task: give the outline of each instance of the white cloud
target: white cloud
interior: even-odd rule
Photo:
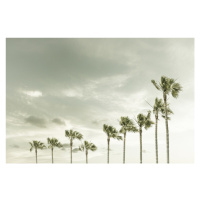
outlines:
[[[62,92],[65,96],[70,97],[82,97],[83,95],[81,90],[77,88],[72,88],[74,89],[67,89]]]
[[[41,97],[42,96],[42,92],[38,91],[23,91],[23,93],[29,96],[34,97]]]

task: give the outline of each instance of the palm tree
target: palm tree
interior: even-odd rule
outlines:
[[[53,151],[55,147],[56,147],[60,148],[64,146],[57,140],[59,139],[53,138],[49,139],[51,138],[47,138],[47,143],[49,144],[48,148],[50,148],[52,153],[52,165],[54,163],[53,156]]]
[[[171,94],[174,98],[178,98],[179,93],[182,89],[182,86],[173,79],[163,76],[161,77],[161,81],[162,82],[158,83],[154,80],[151,80],[151,81],[156,88],[157,89],[163,93],[164,106],[165,110],[165,116],[166,134],[166,143],[167,149],[167,163],[171,162],[170,161],[169,156],[169,137],[168,120],[167,110],[168,106],[167,101],[167,96]]]
[[[47,147],[43,144],[45,143],[41,143],[43,142],[33,140],[31,144],[31,142],[28,143],[31,145],[30,152],[34,149],[33,148],[35,149],[36,163],[37,165],[37,150],[40,149],[42,150],[43,149]]]
[[[132,120],[131,120],[127,117],[121,117],[120,123],[121,127],[120,132],[121,133],[124,135],[124,139],[122,140],[124,140],[123,149],[123,163],[125,163],[125,151],[126,139],[126,135],[127,131],[138,132],[138,130],[135,126],[135,125]]]
[[[105,123],[103,126],[103,130],[107,135],[107,142],[108,146],[107,153],[107,162],[109,165],[109,157],[110,143],[110,138],[116,139],[118,140],[122,140],[122,136],[119,136],[118,132],[117,131],[114,127],[106,125]]]
[[[84,151],[85,149],[86,157],[86,164],[88,164],[88,152],[89,150],[94,151],[98,150],[97,149],[97,147],[92,143],[87,142],[89,141],[84,141],[84,145],[83,143],[79,148],[79,150]]]
[[[162,100],[163,99],[160,99],[156,98],[155,101],[153,108],[153,112],[155,116],[155,145],[156,159],[156,163],[158,163],[158,146],[157,131],[159,116],[160,112],[163,118],[165,118],[165,109],[164,104]],[[168,106],[167,111],[167,115],[172,114],[174,113],[172,111]],[[170,119],[169,116],[168,119]]]
[[[70,151],[71,155],[71,164],[72,162],[72,154],[73,140],[76,139],[80,140],[83,139],[83,135],[76,131],[70,130],[65,130],[65,136],[69,138],[70,142],[70,147],[71,153]]]
[[[137,123],[139,127],[140,141],[140,163],[142,163],[142,128],[144,127],[146,130],[152,126],[153,123],[154,125],[154,122],[150,120],[151,111],[148,111],[148,114],[146,115],[141,114],[141,113],[137,115],[137,119],[135,120]]]

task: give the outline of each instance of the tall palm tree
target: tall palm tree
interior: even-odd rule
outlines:
[[[138,130],[135,126],[135,125],[132,120],[131,120],[127,117],[121,117],[121,118],[120,122],[119,122],[121,126],[120,133],[122,133],[124,135],[123,142],[124,140],[123,149],[123,163],[125,163],[125,151],[126,139],[126,135],[127,131],[138,132]]]
[[[139,130],[140,138],[140,163],[142,163],[142,128],[144,127],[146,130],[152,126],[152,124],[154,124],[153,120],[152,122],[151,119],[151,110],[150,112],[149,110],[147,115],[141,114],[141,113],[137,115],[137,119],[135,121],[137,122]]]
[[[84,141],[84,142],[79,148],[79,150],[84,151],[85,151],[86,157],[86,164],[88,164],[88,152],[89,150],[94,151],[98,150],[97,149],[97,147],[92,143],[87,142],[89,141]]]
[[[162,100],[163,99],[158,99],[156,96],[155,102],[153,108],[153,112],[155,116],[155,145],[156,159],[156,163],[158,163],[158,146],[157,131],[159,116],[160,112],[163,118],[165,118],[165,109],[164,104]],[[174,113],[172,111],[168,106],[167,111],[167,115],[172,114]],[[168,119],[170,119],[169,116]]]
[[[65,130],[65,136],[69,138],[70,142],[70,148],[71,152],[70,150],[71,158],[71,164],[72,162],[72,154],[73,140],[78,139],[79,140],[83,139],[83,135],[76,131],[70,130]]]
[[[109,126],[105,124],[103,126],[103,130],[107,135],[107,142],[108,146],[107,153],[107,162],[109,165],[109,158],[110,142],[110,138],[116,139],[118,140],[122,140],[122,136],[120,136],[115,128],[111,126]]]
[[[161,82],[157,83],[155,80],[151,80],[151,81],[156,88],[157,89],[163,93],[164,106],[165,110],[165,120],[166,130],[166,134],[167,158],[167,163],[171,162],[170,161],[169,154],[169,136],[168,119],[167,110],[168,106],[167,101],[167,96],[171,94],[174,98],[178,98],[179,93],[182,89],[182,86],[173,79],[163,76],[161,78]]]
[[[52,157],[52,165],[54,163],[53,156],[53,151],[55,147],[60,148],[64,146],[57,140],[59,139],[53,138],[49,139],[51,138],[47,138],[47,142],[49,146],[47,147],[51,149]]]
[[[42,150],[43,149],[47,147],[43,144],[45,143],[41,143],[43,142],[32,140],[34,141],[28,143],[31,145],[30,152],[34,149],[35,149],[36,163],[37,165],[37,150],[40,149]]]

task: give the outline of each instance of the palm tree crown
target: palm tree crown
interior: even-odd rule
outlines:
[[[89,151],[87,150],[96,151],[97,149],[97,148],[94,144],[87,141],[83,141],[85,142],[79,147],[79,150],[84,151]]]
[[[78,139],[79,140],[83,139],[83,135],[76,131],[70,130],[65,130],[65,136],[69,138],[69,139],[73,141],[74,139]]]
[[[51,149],[55,147],[56,147],[60,148],[64,146],[57,140],[59,139],[53,138],[49,139],[51,138],[47,138],[47,143],[49,144],[48,148],[52,148]]]
[[[120,133],[124,134],[125,133],[128,131],[137,132],[138,130],[132,120],[129,119],[129,117],[121,117],[120,124],[121,126]]]
[[[174,79],[166,77],[167,76],[162,76],[161,78],[161,82],[158,83],[154,80],[151,81],[156,88],[161,91],[167,95],[169,95],[171,93],[174,98],[178,98],[179,92],[182,91],[182,86],[178,83],[176,83]]]
[[[108,138],[114,138],[112,139],[122,140],[122,136],[119,135],[117,130],[115,130],[117,129],[112,126],[109,126],[105,124],[103,126],[103,130],[107,135]]]
[[[41,149],[41,150],[47,147],[43,144],[45,143],[41,143],[43,142],[33,140],[31,144],[31,142],[28,143],[31,145],[30,151],[32,151],[34,147],[34,149],[40,149]]]
[[[137,120],[136,121],[139,127],[140,128],[144,127],[146,129],[150,128],[154,123],[151,119],[150,116],[151,118],[151,111],[148,111],[148,114],[146,116],[142,114],[141,113],[137,115]]]

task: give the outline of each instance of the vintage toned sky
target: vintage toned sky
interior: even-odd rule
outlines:
[[[141,112],[145,113],[151,108],[145,101],[153,104],[156,96],[162,98],[162,94],[152,85],[151,79],[158,81],[162,75],[176,79],[184,87],[178,99],[174,99],[170,96],[168,100],[174,113],[169,123],[170,139],[170,159],[172,163],[194,163],[194,39],[188,39],[70,39],[10,39],[6,40],[6,113],[7,163],[35,163],[34,151],[30,153],[28,141],[39,140],[46,143],[46,137],[57,137],[61,143],[65,143],[65,148],[55,150],[54,159],[56,163],[70,163],[69,142],[64,133],[66,129],[73,129],[83,134],[85,139],[94,143],[99,149],[95,152],[89,152],[89,163],[106,163],[107,141],[106,135],[102,129],[104,123],[115,126],[119,130],[119,120],[121,116],[128,116],[132,119]],[[154,126],[143,133],[143,163],[155,163]],[[126,163],[139,163],[139,133],[127,133]],[[159,158],[160,162],[166,163],[165,127],[164,120],[160,118],[158,126],[159,152]],[[111,141],[110,163],[122,163],[122,141]],[[81,142],[75,141],[74,146],[73,162],[78,163],[86,162],[84,153],[76,151]],[[38,151],[38,162],[51,163],[50,150]]]

